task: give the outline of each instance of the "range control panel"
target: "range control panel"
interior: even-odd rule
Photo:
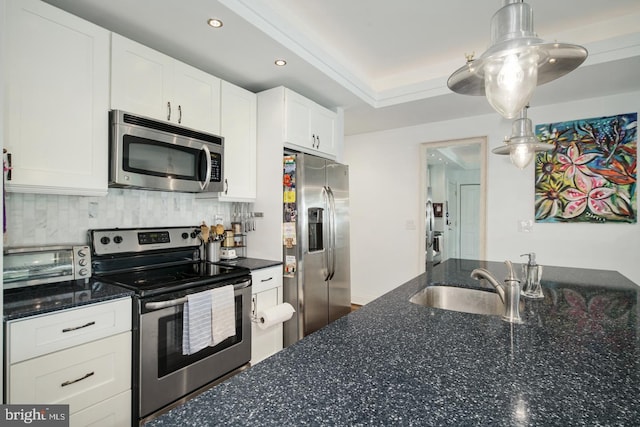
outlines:
[[[200,227],[188,227],[146,228],[109,229],[89,230],[89,239],[94,255],[106,255],[124,253],[132,253],[163,249],[170,249],[194,247],[200,246],[201,242],[200,235]]]

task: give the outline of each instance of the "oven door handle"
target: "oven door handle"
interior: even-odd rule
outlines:
[[[187,296],[179,298],[165,301],[149,302],[145,302],[145,309],[150,310],[157,310],[165,308],[184,304],[189,301]],[[240,290],[250,286],[252,281],[246,280],[241,282],[234,284],[234,291]]]

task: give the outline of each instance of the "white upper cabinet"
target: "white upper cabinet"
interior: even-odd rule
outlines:
[[[256,137],[257,115],[257,95],[251,92],[227,82],[223,81],[221,87],[221,134],[224,138],[225,154],[224,159],[225,191],[219,195],[221,201],[234,201],[249,202],[255,200],[256,196]]]
[[[337,114],[290,90],[285,88],[285,133],[284,138],[285,146],[309,153],[331,157],[336,157],[336,126]]]
[[[114,33],[112,37],[111,70],[111,108],[123,110],[136,114],[166,121],[209,133],[220,135],[220,79],[145,46]]]
[[[4,61],[5,66],[4,127],[4,147],[11,156],[11,180],[6,182],[8,191],[78,195],[103,195],[107,194],[108,152],[109,67],[109,32],[99,27],[40,1],[32,0],[8,0],[3,3],[5,10],[5,24],[3,29],[6,46]]]

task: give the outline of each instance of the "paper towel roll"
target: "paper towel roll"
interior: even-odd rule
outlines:
[[[290,319],[295,311],[292,305],[288,303],[283,303],[258,312],[257,319],[258,317],[258,326],[262,329],[266,329],[272,326],[283,322]]]

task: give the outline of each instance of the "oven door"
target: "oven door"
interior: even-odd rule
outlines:
[[[225,340],[217,345],[209,347],[190,355],[182,355],[183,313],[183,306],[186,299],[185,292],[159,296],[140,300],[139,363],[139,384],[138,392],[139,418],[143,418],[180,399],[222,376],[249,362],[251,355],[251,334],[250,315],[251,283],[250,276],[234,282],[236,329],[236,335]],[[221,286],[217,283],[192,289],[186,292],[194,293]]]

